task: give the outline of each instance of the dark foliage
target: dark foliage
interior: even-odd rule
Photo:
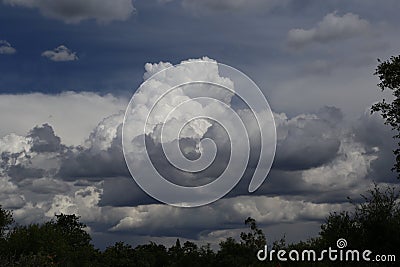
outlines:
[[[385,121],[385,124],[390,125],[395,132],[394,139],[400,139],[400,56],[393,56],[387,61],[382,62],[378,60],[380,64],[378,66],[374,75],[378,75],[380,82],[378,85],[382,91],[387,90],[391,90],[394,97],[393,101],[390,103],[383,99],[380,103],[374,104],[371,108],[371,112],[380,112],[382,116]],[[394,153],[396,157],[396,162],[392,170],[396,171],[398,174],[398,179],[400,176],[400,142],[398,142],[398,147],[394,149]]]
[[[61,214],[56,216],[55,220],[50,221],[43,224],[33,224],[26,226],[17,225],[8,232],[2,239],[3,246],[1,248],[1,261],[2,265],[21,266],[51,266],[55,265],[70,266],[90,266],[92,261],[96,258],[98,251],[95,250],[92,244],[90,244],[91,238],[89,234],[83,229],[87,226],[79,222],[79,217],[72,215],[67,215]]]

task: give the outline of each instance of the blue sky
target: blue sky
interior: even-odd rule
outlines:
[[[318,232],[318,225],[330,211],[347,208],[346,196],[358,197],[375,181],[384,184],[397,183],[389,170],[393,160],[391,134],[378,117],[369,115],[369,107],[384,96],[376,87],[377,79],[373,74],[378,58],[385,59],[398,54],[399,35],[398,0],[383,1],[361,0],[341,1],[211,0],[131,1],[2,0],[0,4],[0,150],[2,154],[0,204],[13,210],[18,221],[28,223],[49,218],[56,212],[74,212],[80,214],[100,247],[120,239],[135,243],[151,240],[168,243],[179,237],[216,244],[221,238],[239,233],[247,216],[255,217],[272,237],[278,239],[285,233],[290,241],[310,237]],[[232,194],[210,206],[191,210],[172,208],[153,201],[138,188],[127,172],[120,145],[120,127],[123,113],[131,96],[142,82],[146,63],[168,62],[176,64],[188,59],[196,59],[204,56],[239,69],[255,81],[268,99],[277,123],[278,144],[275,164],[265,184],[255,195],[244,195],[240,184]],[[35,142],[49,145],[39,151]]]
[[[382,6],[377,8],[367,3],[358,6],[352,1],[333,1],[327,4],[321,4],[314,1],[302,1],[285,6],[281,6],[269,11],[260,11],[250,6],[245,10],[212,10],[206,7],[183,8],[178,1],[161,4],[156,1],[137,1],[134,5],[136,10],[124,21],[97,22],[93,19],[83,20],[79,23],[65,24],[66,16],[58,19],[43,17],[37,8],[2,5],[0,9],[2,29],[1,36],[15,47],[18,52],[12,57],[2,57],[0,64],[2,74],[1,85],[2,92],[25,92],[34,91],[57,93],[65,90],[110,92],[131,90],[139,85],[143,65],[148,62],[166,61],[176,63],[184,59],[205,56],[244,69],[256,79],[259,74],[254,72],[249,65],[269,64],[297,64],[313,57],[326,57],[325,51],[304,51],[295,54],[285,49],[287,32],[293,28],[311,27],[325,15],[336,10],[342,15],[355,9],[362,18],[378,23],[388,23],[395,25],[395,14]],[[63,44],[78,54],[80,61],[66,64],[55,64],[39,56],[43,51],[52,49]],[[379,17],[380,11],[385,14],[384,18]]]

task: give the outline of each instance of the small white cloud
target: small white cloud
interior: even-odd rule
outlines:
[[[288,33],[288,45],[295,48],[301,48],[307,45],[315,42],[318,43],[328,43],[328,42],[346,39],[361,35],[369,32],[370,28],[370,24],[367,20],[361,19],[358,15],[351,13],[347,13],[342,16],[338,15],[336,11],[326,15],[316,26],[310,29],[305,29],[301,28],[291,29]]]
[[[56,48],[53,50],[48,50],[43,52],[42,55],[43,56],[53,61],[59,62],[70,61],[74,61],[79,59],[75,52],[73,52],[65,46],[64,45],[60,45],[60,46]]]
[[[10,55],[16,53],[16,49],[12,47],[10,43],[4,40],[0,40],[0,54],[6,54]]]

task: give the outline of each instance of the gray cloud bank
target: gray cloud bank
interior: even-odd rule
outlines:
[[[161,204],[145,194],[131,178],[124,160],[121,143],[122,124],[126,102],[107,95],[102,96],[91,93],[91,108],[99,112],[108,106],[110,114],[100,117],[86,117],[97,121],[81,142],[65,144],[63,136],[67,136],[60,126],[69,124],[73,132],[75,117],[58,117],[57,121],[40,124],[31,128],[26,134],[7,133],[0,138],[0,202],[4,208],[13,209],[17,221],[24,223],[43,220],[61,212],[78,214],[100,240],[102,235],[119,235],[127,232],[134,236],[160,237],[165,236],[181,236],[206,242],[217,242],[221,238],[241,228],[243,220],[248,216],[254,217],[264,227],[275,227],[283,224],[304,226],[304,222],[319,223],[332,211],[349,208],[345,197],[350,196],[357,200],[360,194],[370,187],[373,180],[380,184],[395,182],[394,174],[385,171],[393,162],[391,133],[378,117],[364,114],[349,126],[339,108],[323,107],[314,113],[300,114],[290,117],[283,113],[274,113],[277,130],[277,148],[275,161],[271,173],[260,189],[253,194],[247,192],[248,182],[255,165],[252,159],[257,156],[257,151],[252,155],[244,178],[227,197],[210,205],[191,209],[181,209]],[[202,179],[213,179],[218,176],[225,165],[224,157],[229,155],[229,145],[217,127],[211,126],[202,134],[222,143],[218,146],[221,159],[214,162],[212,166],[199,176],[185,175],[171,168],[163,168],[164,172],[178,181],[192,185]],[[54,98],[60,103],[71,103],[71,98],[85,102],[87,93],[65,93]],[[162,151],[154,135],[147,135],[153,146],[151,150],[156,164],[163,164]],[[181,139],[183,151],[192,151],[199,140],[196,133]],[[33,94],[13,97],[21,100],[29,98],[41,103],[50,96]],[[163,64],[146,66],[149,75]],[[2,98],[10,99],[10,95],[0,95],[0,103]]]

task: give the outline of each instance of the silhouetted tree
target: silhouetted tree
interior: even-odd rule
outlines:
[[[256,220],[250,217],[249,217],[245,220],[245,224],[249,226],[250,228],[250,232],[248,233],[241,232],[240,236],[242,240],[242,244],[246,247],[254,251],[255,252],[264,247],[266,243],[266,238],[262,230],[257,227]]]
[[[220,242],[220,249],[217,254],[217,266],[258,266],[264,263],[259,262],[256,256],[258,250],[263,249],[266,243],[266,238],[262,230],[258,228],[255,219],[249,217],[245,220],[245,224],[250,227],[250,232],[242,232],[240,235],[241,239],[240,243],[236,242],[235,238],[229,237],[224,241]]]
[[[140,245],[138,246],[134,249],[135,253],[135,266],[157,267],[162,266],[168,266],[169,262],[169,259],[166,247],[163,245],[158,245],[153,242],[148,243],[150,244]]]
[[[6,257],[8,256],[3,253],[6,249],[7,247],[7,240],[8,232],[10,228],[10,226],[13,222],[12,212],[8,210],[4,210],[0,204],[0,266],[5,266],[8,262],[8,258]]]
[[[56,216],[56,221],[52,220],[43,224],[33,224],[26,226],[17,226],[11,230],[6,241],[7,247],[3,250],[3,254],[7,256],[8,260],[15,265],[27,265],[29,261],[35,262],[40,261],[42,265],[47,266],[53,264],[65,266],[92,266],[98,252],[94,248],[90,243],[91,239],[90,235],[84,231],[85,225],[79,222],[79,218],[75,215],[67,215],[61,214]]]
[[[135,252],[131,245],[127,244],[123,242],[117,242],[112,246],[108,246],[102,254],[100,260],[100,264],[103,266],[107,266],[124,267],[133,266],[136,264],[135,259]]]
[[[199,257],[198,261],[200,266],[208,267],[209,266],[217,266],[216,263],[216,253],[210,248],[210,244],[208,244],[200,247],[200,248],[198,251]]]
[[[380,80],[379,87],[382,91],[387,90],[391,90],[394,97],[393,101],[390,103],[384,99],[380,102],[373,105],[371,109],[371,113],[376,112],[380,112],[386,124],[391,126],[396,132],[394,136],[395,139],[400,139],[400,56],[393,56],[387,61],[382,62],[378,59],[379,64],[374,74],[378,76]],[[396,157],[396,162],[392,170],[396,171],[398,174],[398,179],[400,176],[400,142],[398,142],[398,147],[394,149],[394,153]]]
[[[179,262],[182,257],[183,257],[184,253],[184,252],[181,246],[180,241],[181,240],[177,239],[174,246],[171,246],[168,250],[168,254],[172,262]]]
[[[326,221],[321,227],[322,230],[320,234],[322,240],[325,245],[330,245],[335,244],[336,240],[340,238],[346,238],[350,247],[361,249],[368,249],[376,253],[397,253],[400,246],[400,234],[397,233],[400,228],[400,211],[399,192],[393,187],[387,187],[384,191],[376,185],[373,189],[369,191],[369,195],[363,197],[365,201],[360,204],[355,204],[355,212],[348,212],[334,213],[329,216]],[[396,256],[400,257],[400,254]]]
[[[14,222],[12,215],[12,212],[8,210],[4,210],[0,204],[0,237],[2,240],[5,236],[5,234],[9,229],[10,225]]]

